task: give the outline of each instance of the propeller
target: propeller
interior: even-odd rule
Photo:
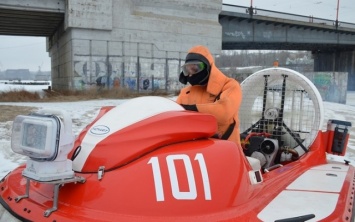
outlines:
[[[239,111],[240,127],[240,132],[245,135],[252,133],[267,133],[272,139],[276,139],[281,150],[295,149],[300,156],[307,152],[310,146],[314,141],[318,133],[322,126],[324,113],[323,112],[323,103],[320,94],[312,82],[300,73],[286,68],[273,67],[256,72],[244,80],[241,84],[243,95],[243,100]]]

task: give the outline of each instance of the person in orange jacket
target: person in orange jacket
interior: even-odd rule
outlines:
[[[217,119],[218,131],[215,135],[219,138],[232,141],[239,145],[240,145],[240,137],[238,112],[242,99],[242,93],[240,85],[235,79],[225,76],[215,65],[213,57],[206,46],[197,45],[189,50],[185,60],[185,63],[182,67],[182,71],[179,76],[179,81],[184,84],[191,83],[181,90],[176,102],[181,105],[187,110],[211,114]]]

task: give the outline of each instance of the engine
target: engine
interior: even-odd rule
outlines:
[[[279,149],[278,140],[261,136],[256,135],[256,136],[245,137],[243,138],[242,136],[242,142],[244,150],[245,155],[248,156],[253,157],[259,160],[260,160],[261,166],[266,169],[272,166],[277,162],[275,162]]]

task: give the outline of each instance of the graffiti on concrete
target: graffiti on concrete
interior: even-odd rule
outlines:
[[[264,31],[263,34],[263,38],[271,39],[273,35],[271,31]]]
[[[137,66],[137,62],[128,62],[124,63],[121,61],[114,61],[110,62],[104,61],[74,61],[74,75],[73,80],[74,88],[79,90],[97,87],[101,88],[124,87],[133,90],[155,90],[159,89],[176,90],[180,89],[182,86],[178,81],[176,72],[178,68],[176,64],[169,64],[168,72],[169,74],[169,70],[175,70],[175,72],[171,72],[171,76],[166,75],[165,63],[152,64],[151,61],[143,60],[139,65],[139,69]],[[137,70],[140,70],[139,76]],[[139,78],[139,85],[138,83]]]
[[[313,73],[305,73],[305,74],[314,84],[320,93],[323,100],[325,101],[341,103],[346,103],[347,80],[347,73],[335,72],[317,72]]]
[[[241,31],[235,31],[233,32],[225,32],[225,35],[228,36],[237,37],[241,37],[243,39],[247,38],[246,37],[246,35]]]

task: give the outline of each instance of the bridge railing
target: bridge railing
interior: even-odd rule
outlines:
[[[245,14],[245,16],[250,16],[250,14],[256,15],[259,16],[263,16],[273,18],[278,18],[290,20],[294,21],[310,23],[328,26],[333,26],[337,25],[335,20],[324,19],[311,16],[305,16],[294,14],[268,10],[262,9],[253,8],[253,12],[251,14],[250,11],[250,7],[240,6],[237,5],[223,4],[222,9],[224,11],[234,12],[242,14]],[[355,24],[351,23],[344,22],[338,21],[338,26],[342,28],[344,28],[355,29]]]

